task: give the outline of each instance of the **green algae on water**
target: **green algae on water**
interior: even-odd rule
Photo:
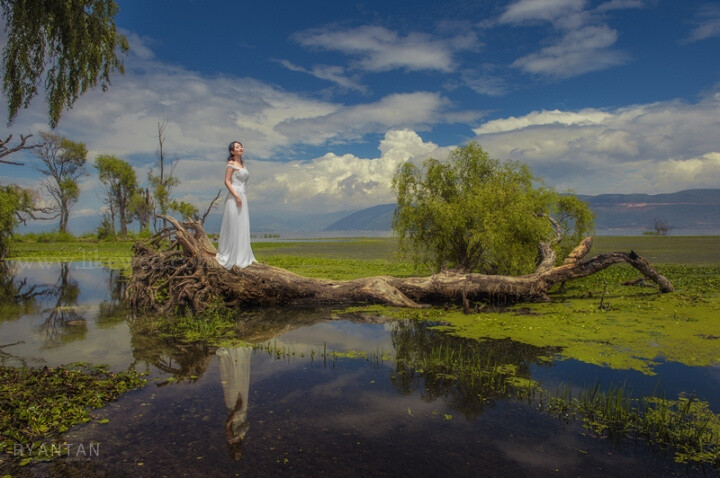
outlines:
[[[377,306],[351,309],[384,314],[392,317],[411,318],[443,323],[436,327],[457,336],[479,340],[488,339],[509,339],[538,347],[558,347],[557,357],[617,369],[633,369],[649,375],[660,361],[670,361],[692,366],[712,366],[720,363],[720,270],[715,266],[689,266],[673,265],[658,267],[678,288],[676,293],[660,294],[654,288],[638,286],[621,286],[623,282],[637,277],[637,272],[629,267],[614,267],[589,277],[569,283],[563,293],[554,292],[551,303],[519,304],[500,311],[465,314],[458,308],[446,310],[439,309],[411,310]],[[604,279],[610,284],[603,300],[606,308],[599,308]]]

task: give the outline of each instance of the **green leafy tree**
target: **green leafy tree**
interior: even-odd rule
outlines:
[[[102,218],[101,223],[97,226],[96,231],[96,235],[98,239],[116,238],[116,233],[113,215],[105,211]]]
[[[99,83],[104,91],[110,84],[110,76],[115,72],[124,73],[122,58],[130,48],[126,37],[118,32],[114,20],[119,8],[114,0],[2,0],[0,4],[8,39],[3,52],[3,93],[8,102],[8,113],[9,125],[13,122],[20,108],[27,108],[42,87],[46,90],[46,99],[49,109],[49,121],[52,128],[56,127],[64,109],[71,108],[78,97]]]
[[[67,232],[67,226],[71,207],[77,202],[80,192],[78,179],[86,174],[85,163],[86,165],[87,149],[83,143],[75,142],[56,134],[42,132],[40,134],[44,141],[43,145],[35,150],[35,155],[39,158],[41,165],[35,169],[49,177],[43,183],[43,187],[50,194],[60,215],[59,232]]]
[[[141,232],[150,232],[150,223],[153,216],[154,206],[149,188],[139,188],[131,196],[129,200],[128,209],[129,216],[139,222]]]
[[[4,260],[8,253],[13,235],[16,228],[20,223],[25,223],[29,219],[35,219],[35,213],[40,211],[36,206],[36,198],[34,193],[30,190],[21,188],[15,185],[0,185],[0,261]]]
[[[95,167],[98,171],[100,181],[106,186],[106,202],[110,208],[112,225],[114,229],[115,217],[115,212],[118,215],[120,224],[120,235],[127,236],[128,208],[130,198],[137,188],[137,180],[134,168],[127,162],[113,155],[100,155],[96,158]]]
[[[562,195],[542,184],[526,165],[516,162],[503,162],[493,159],[474,141],[465,146],[454,150],[446,162],[428,158],[420,168],[409,162],[402,165],[393,178],[393,188],[396,194],[398,206],[393,219],[393,227],[400,239],[403,251],[410,252],[415,261],[427,264],[436,270],[448,267],[493,274],[523,274],[533,271],[539,261],[538,244],[554,237],[557,230],[563,238],[555,245],[561,258],[593,227],[593,215],[588,206],[573,196]]]
[[[196,220],[200,219],[199,215],[199,211],[197,207],[192,204],[182,201],[173,200],[170,205],[170,209],[171,209],[181,214],[183,218],[187,218]]]
[[[172,208],[172,201],[171,197],[172,189],[179,184],[179,180],[174,175],[155,175],[152,171],[148,175],[148,179],[151,185],[152,190],[153,202],[155,209],[154,213],[155,219],[155,226],[157,230],[158,217],[160,214],[165,215],[169,213]],[[163,228],[165,223],[163,219]]]

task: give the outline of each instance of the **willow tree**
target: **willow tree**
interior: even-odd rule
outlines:
[[[126,37],[117,31],[114,18],[119,9],[114,0],[1,0],[0,11],[4,19],[7,42],[3,51],[3,93],[8,102],[8,123],[12,124],[21,107],[26,109],[42,88],[46,90],[45,98],[49,109],[48,114],[51,127],[56,127],[64,109],[69,109],[82,94],[99,83],[104,91],[110,84],[110,77],[115,72],[124,73],[122,58],[130,48]]]
[[[477,143],[473,142],[453,151],[446,162],[428,158],[421,167],[409,162],[403,164],[392,180],[398,206],[393,217],[393,228],[397,232],[404,252],[409,253],[415,261],[427,264],[436,271],[452,267],[467,272],[479,272],[489,274],[528,274],[538,266],[541,255],[537,245],[559,236],[552,246],[558,260],[562,260],[593,227],[593,214],[588,205],[571,195],[561,195],[534,176],[527,166],[518,162],[501,162],[491,158]]]

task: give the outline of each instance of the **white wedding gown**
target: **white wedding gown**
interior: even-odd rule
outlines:
[[[247,169],[228,164],[227,168],[235,169],[231,177],[231,184],[242,200],[242,206],[238,207],[234,196],[229,191],[226,197],[224,205],[223,216],[217,253],[216,258],[221,265],[227,269],[231,269],[235,265],[244,268],[256,261],[251,247],[248,204],[246,193],[246,183],[249,177]]]

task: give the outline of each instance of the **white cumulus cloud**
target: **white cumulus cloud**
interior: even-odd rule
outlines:
[[[379,133],[396,128],[411,128],[420,129],[439,122],[456,122],[456,115],[448,111],[450,103],[438,93],[428,92],[416,92],[414,93],[398,93],[389,95],[373,103],[344,106],[326,114],[305,118],[290,118],[277,125],[276,130],[289,137],[304,138],[308,144],[322,144],[328,141],[341,139],[345,141],[357,139],[368,133],[374,132]],[[477,118],[479,113],[470,112],[471,117]],[[466,117],[462,120],[470,119]]]
[[[613,110],[585,109],[574,111],[535,111],[524,116],[495,119],[487,122],[474,129],[477,141],[495,157],[522,161],[530,165],[535,172],[559,188],[572,188],[579,192],[591,194],[617,192],[670,192],[685,188],[717,187],[717,153],[720,149],[720,96],[709,95],[695,104],[678,100],[625,107]]]
[[[264,162],[253,165],[252,180],[250,187],[253,207],[268,208],[281,206],[287,209],[308,212],[321,210],[330,211],[367,207],[394,201],[391,189],[391,180],[399,165],[409,160],[420,161],[434,155],[444,157],[448,149],[439,147],[431,142],[424,142],[416,132],[408,129],[388,130],[379,146],[380,155],[375,158],[362,158],[349,154],[340,155],[329,153],[309,161],[294,161],[286,163]]]
[[[437,70],[445,72],[453,71],[457,66],[453,58],[454,53],[461,50],[476,49],[479,45],[474,33],[469,33],[449,38],[442,38],[421,32],[412,32],[404,36],[384,27],[368,25],[345,30],[335,29],[317,29],[298,33],[294,37],[300,44],[306,47],[340,52],[355,57],[354,67],[362,70],[376,72],[398,69],[405,69],[410,71],[429,70]]]
[[[666,190],[671,190],[689,188],[694,188],[700,184],[709,187],[716,187],[720,182],[720,152],[715,151],[700,156],[686,159],[669,159],[658,164],[657,174],[658,176],[657,183]]]
[[[442,122],[477,121],[480,113],[458,110],[440,93],[421,92],[394,94],[372,101],[350,105],[319,99],[288,91],[253,78],[203,74],[154,60],[151,52],[140,49],[141,54],[128,57],[125,75],[115,77],[108,92],[93,90],[83,95],[71,110],[65,112],[56,133],[86,144],[89,150],[88,160],[91,164],[99,154],[113,154],[128,160],[137,169],[139,181],[144,182],[149,168],[156,163],[158,122],[167,122],[165,133],[165,149],[169,159],[178,158],[176,173],[181,182],[175,191],[176,197],[192,199],[197,206],[204,207],[222,185],[227,144],[232,140],[243,140],[259,194],[263,192],[262,182],[295,166],[284,166],[282,162],[300,146],[361,140],[365,134],[384,134],[389,130],[421,130]],[[366,191],[379,191],[379,172],[365,178],[360,159],[328,153],[312,171],[322,171],[348,167],[350,172],[334,175],[328,190],[356,198]],[[12,130],[25,133],[48,130],[45,106],[40,98],[20,113]],[[98,182],[88,178],[84,183],[78,209],[100,210]],[[304,183],[295,187],[312,189],[323,182],[323,173],[314,178],[298,175]],[[32,184],[34,180],[19,173],[11,181],[19,184]],[[17,160],[33,163],[32,153],[19,154]],[[371,164],[384,164],[395,154]],[[277,204],[271,195],[266,204]],[[378,171],[378,165],[366,171]],[[342,206],[354,208],[353,202]]]

